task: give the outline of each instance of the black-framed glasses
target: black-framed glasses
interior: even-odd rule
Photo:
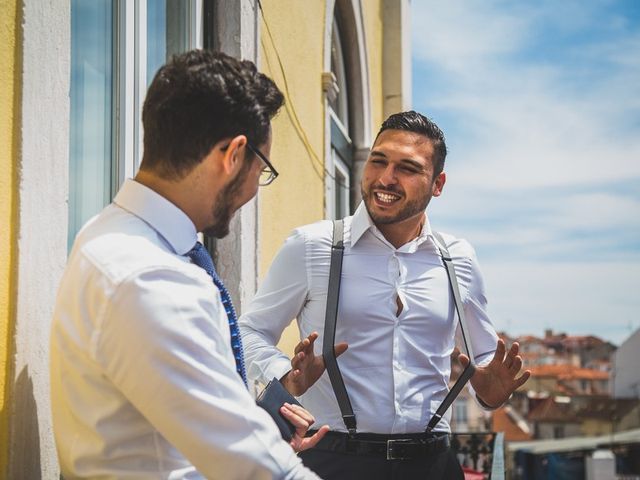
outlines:
[[[279,174],[275,168],[271,163],[267,157],[254,146],[251,143],[247,142],[247,147],[250,151],[261,159],[265,166],[261,171],[259,179],[259,186],[265,186],[271,184],[275,180]]]

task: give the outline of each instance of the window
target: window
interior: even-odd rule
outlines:
[[[113,3],[108,0],[97,0],[90,2],[71,0],[71,58],[70,103],[69,214],[68,245],[72,244],[76,233],[84,223],[110,201],[111,195],[113,143],[112,138],[114,115],[113,101],[114,75]]]
[[[458,398],[453,406],[453,420],[455,424],[457,430],[467,430],[468,416],[467,400],[464,398]]]
[[[331,72],[334,76],[337,89],[337,94],[328,97],[331,139],[330,161],[328,171],[328,215],[333,218],[341,218],[351,214],[351,171],[353,163],[353,146],[349,133],[350,116],[349,111],[349,88],[347,80],[347,71],[342,40],[338,18],[334,15],[331,36]]]
[[[202,30],[203,0],[71,0],[71,57],[69,195],[69,215],[68,246],[72,245],[75,236],[82,225],[110,202],[124,180],[135,175],[142,156],[142,138],[141,111],[146,90],[158,68],[174,54],[203,45]]]

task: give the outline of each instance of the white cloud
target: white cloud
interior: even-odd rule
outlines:
[[[581,184],[596,181],[614,181],[640,175],[640,140],[636,132],[628,132],[628,124],[640,118],[640,61],[635,53],[640,45],[640,36],[633,34],[598,44],[575,45],[582,63],[580,67],[555,61],[521,58],[520,51],[538,43],[545,48],[543,39],[536,38],[541,20],[558,19],[557,2],[533,10],[504,12],[504,3],[495,5],[483,2],[415,2],[412,7],[415,15],[414,49],[415,61],[434,73],[444,85],[436,92],[424,89],[424,79],[414,78],[414,87],[421,109],[447,111],[458,117],[457,137],[448,136],[451,151],[449,171],[456,174],[464,184],[472,186],[482,177],[493,187],[502,189]],[[581,4],[569,3],[559,18],[570,19],[574,29],[588,21],[597,22]],[[600,64],[603,72],[595,73]]]
[[[618,263],[594,263],[590,264],[570,263],[552,265],[521,262],[483,265],[489,300],[489,310],[497,328],[516,334],[528,333],[538,335],[548,328],[573,334],[594,334],[618,344],[640,326],[640,319],[628,313],[640,310],[640,297],[634,294],[640,275],[638,265],[622,265]]]
[[[420,74],[413,79],[414,105],[443,126],[450,152],[447,161],[448,182],[442,198],[435,199],[429,208],[432,226],[469,239],[476,248],[487,280],[491,314],[498,327],[514,333],[541,334],[546,327],[574,334],[595,334],[619,343],[640,323],[636,318],[640,303],[636,288],[640,280],[640,60],[640,28],[609,0],[587,2],[543,0],[537,2],[472,0],[462,2],[417,1],[412,3],[414,71]]]

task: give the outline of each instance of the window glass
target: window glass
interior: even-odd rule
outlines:
[[[172,55],[186,51],[189,47],[189,2],[182,0],[147,0],[147,86],[151,83],[157,71]]]
[[[343,52],[343,48],[338,23],[335,16],[333,20],[332,33],[331,64],[331,69],[336,78],[339,91],[335,99],[330,99],[330,105],[333,110],[340,121],[344,129],[348,134],[349,128],[348,86],[347,85],[345,61]]]
[[[339,219],[351,214],[350,209],[350,178],[349,169],[340,157],[336,150],[332,148],[332,155],[334,162],[334,178],[335,186],[334,188],[335,214],[334,218]]]
[[[113,8],[111,0],[95,0],[89,1],[71,0],[71,59],[70,104],[69,216],[68,243],[70,247],[77,232],[88,219],[99,211],[110,201],[113,115]]]

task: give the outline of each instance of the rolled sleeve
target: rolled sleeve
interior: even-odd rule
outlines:
[[[278,252],[256,294],[239,320],[249,379],[266,383],[274,377],[280,378],[291,369],[290,359],[276,347],[285,328],[298,316],[304,305],[308,294],[308,283],[306,259],[306,245],[303,232],[295,230]]]

